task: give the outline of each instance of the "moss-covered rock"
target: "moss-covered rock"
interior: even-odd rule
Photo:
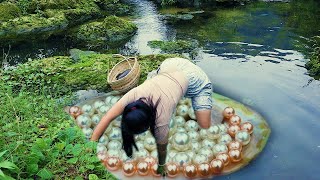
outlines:
[[[16,18],[20,16],[21,15],[21,11],[20,11],[19,7],[12,3],[0,3],[0,23],[4,21],[8,21],[7,20]]]
[[[309,70],[309,74],[315,78],[315,79],[319,80],[320,78],[320,36],[316,36],[315,38],[314,36],[315,48],[310,59],[311,60],[306,63],[306,68]]]
[[[105,46],[103,45],[113,46],[127,40],[128,39],[134,35],[137,29],[136,25],[126,20],[119,18],[115,16],[110,16],[105,18],[102,22],[93,22],[83,25],[81,25],[78,29],[74,31],[72,36],[71,37],[74,41],[83,44],[93,46]]]
[[[61,95],[69,92],[84,89],[95,89],[103,91],[111,90],[107,83],[107,74],[114,65],[122,59],[113,57],[112,54],[85,54],[80,55],[80,60],[76,62],[73,61],[71,57],[65,56],[59,56],[47,58],[39,60],[30,61],[24,64],[20,64],[15,68],[11,68],[0,72],[0,80],[6,81],[6,83],[18,91],[23,88],[27,90],[40,93],[38,89],[43,89],[49,92],[53,92],[56,94],[60,93]],[[147,56],[139,56],[138,59],[141,66],[140,84],[146,79],[148,72],[157,68],[165,58],[180,56],[178,55],[149,55]]]
[[[132,6],[131,8],[128,4],[123,3],[119,0],[95,0],[96,4],[104,11],[106,12],[106,15],[115,15],[120,16],[125,15],[129,15],[132,10]]]
[[[40,15],[32,14],[34,15],[23,16],[18,18],[12,19],[9,20],[0,24],[0,41],[3,40],[12,40],[17,41],[19,40],[36,38],[37,39],[41,38],[42,39],[47,37],[53,34],[63,30],[67,28],[68,22],[63,13],[57,13],[59,14],[55,14],[55,16],[48,18],[43,17]]]

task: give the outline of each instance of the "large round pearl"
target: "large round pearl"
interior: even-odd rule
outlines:
[[[202,163],[198,165],[197,168],[198,174],[202,177],[208,177],[211,173],[211,168],[209,164],[207,163]]]
[[[150,155],[155,158],[158,158],[158,154],[157,150],[155,150],[151,152]]]
[[[93,125],[97,125],[100,121],[101,119],[101,115],[97,114],[95,114],[91,117]]]
[[[172,118],[170,119],[169,128],[171,129],[175,127],[176,126],[175,122],[176,123],[174,118]]]
[[[208,137],[208,133],[207,129],[200,129],[199,134],[201,139],[207,139]]]
[[[186,151],[185,153],[192,159],[196,153],[194,151],[190,150]]]
[[[199,127],[198,123],[197,122],[193,120],[190,120],[185,123],[185,128],[188,132],[197,131],[198,131]]]
[[[175,122],[176,127],[184,127],[185,123],[186,123],[185,119],[181,116],[175,116],[174,120]]]
[[[178,105],[187,105],[188,101],[187,103],[188,100],[189,99],[184,97],[182,98],[178,101]]]
[[[188,116],[188,111],[189,109],[187,105],[178,105],[177,110],[176,112],[178,116],[180,116],[184,117],[184,118]]]
[[[110,102],[113,106],[116,102],[118,102],[120,98],[119,96],[114,96],[110,101]]]
[[[110,102],[113,97],[114,96],[107,96],[105,100],[105,102],[107,105],[112,104]]]
[[[150,167],[154,164],[157,163],[157,159],[151,156],[148,156],[143,160],[148,163]]]
[[[132,159],[128,157],[124,150],[122,148],[120,151],[120,160],[123,162],[131,161]]]
[[[249,134],[252,134],[254,126],[253,128],[253,126],[250,122],[246,122],[242,124],[241,125],[241,130],[247,131]]]
[[[158,177],[162,176],[161,175],[157,173],[158,165],[156,162],[155,164],[153,164],[151,165],[150,170],[153,176]]]
[[[191,164],[188,164],[184,166],[184,170],[183,173],[184,171],[184,176],[188,178],[195,178],[197,174],[197,169],[195,165]]]
[[[179,174],[179,169],[180,169],[178,164],[177,164],[173,162],[168,162],[170,163],[166,163],[165,168],[168,175],[168,177],[174,178],[175,177]]]
[[[228,133],[227,132],[228,127],[224,124],[218,124],[218,126],[220,130],[220,134]]]
[[[224,144],[216,144],[215,146],[214,144],[213,151],[213,152],[215,156],[220,153],[227,153],[228,151],[228,149],[226,145]]]
[[[213,141],[208,139],[204,139],[204,141],[203,139],[201,143],[202,147],[207,148],[211,148],[209,149],[213,148],[216,143]]]
[[[205,155],[201,154],[196,154],[193,158],[192,160],[193,164],[198,165],[199,164],[208,162],[208,159]]]
[[[98,109],[102,106],[106,104],[102,101],[98,100],[99,101],[95,101],[93,105],[93,107],[96,109]]]
[[[195,141],[191,142],[191,150],[195,152],[199,152],[197,151],[201,148],[201,144],[199,142]]]
[[[232,125],[240,125],[241,121],[241,120],[240,116],[236,115],[235,115],[231,117],[229,121],[229,124]]]
[[[173,147],[178,151],[185,151],[189,149],[190,147],[190,139],[188,135],[189,134],[183,133],[177,132],[179,133],[176,133],[173,137]]]
[[[218,143],[227,144],[228,144],[232,141],[232,137],[228,134],[221,134],[220,138],[218,139]]]
[[[192,119],[196,119],[196,117],[193,107],[190,107],[188,111],[188,116]]]
[[[208,138],[214,140],[219,138],[220,134],[219,135],[220,131],[220,130],[218,126],[216,125],[212,125],[214,126],[210,126],[207,130],[207,134],[208,132],[207,136]]]
[[[244,147],[245,145],[249,144],[251,137],[250,139],[250,134],[246,131],[238,131],[235,136],[235,140],[241,142]]]
[[[107,113],[109,111],[110,107],[106,105],[103,105],[99,107],[98,112],[99,114],[103,115]]]
[[[105,161],[105,166],[106,166],[108,170],[113,171],[115,171],[119,169],[121,165],[121,160],[119,158],[115,157],[107,157]]]
[[[93,132],[94,131],[90,128],[83,128],[82,131],[87,139],[89,139],[91,136]]]
[[[178,152],[174,157],[173,159],[175,163],[176,161],[181,167],[190,162],[191,159],[190,158],[186,153],[182,152]]]
[[[216,159],[219,159],[223,161],[225,167],[226,166],[229,164],[230,160],[230,158],[228,154],[226,153],[220,153],[216,155]]]
[[[77,123],[79,127],[84,128],[89,128],[91,126],[92,122],[91,118],[86,114],[81,114],[83,115],[79,115],[76,120]]]
[[[148,151],[145,149],[139,149],[137,152],[134,148],[133,157],[138,160],[141,159],[143,159],[148,156],[150,155]]]
[[[169,152],[168,150],[167,156],[169,159],[173,159],[174,157],[178,152],[174,150],[170,150]]]
[[[135,142],[138,149],[144,149],[145,147],[144,148],[144,143],[141,139],[141,141],[137,141]]]
[[[223,161],[219,159],[215,159],[211,161],[210,164],[212,173],[216,174],[220,174],[222,171],[224,167]]]
[[[213,153],[211,149],[209,148],[201,148],[198,152],[198,154],[202,154],[206,156],[207,157],[209,161],[213,158]]]
[[[241,151],[237,149],[231,149],[228,154],[230,158],[231,162],[237,162],[241,161],[242,157]]]
[[[176,131],[175,133],[182,132],[183,133],[187,133],[187,130],[183,127],[178,127],[177,126]]]
[[[155,137],[147,137],[144,141],[144,148],[151,152],[152,151],[156,149],[157,148],[155,139],[153,138]]]
[[[81,114],[81,109],[77,106],[72,106],[71,108],[70,106],[69,113],[72,117],[73,115],[74,120],[75,119]]]
[[[235,135],[240,129],[241,128],[237,125],[233,125],[229,126],[228,130],[228,134],[232,137],[235,137]]]
[[[148,175],[149,171],[149,167],[148,163],[144,161],[140,161],[137,165],[137,171],[139,175],[144,176]]]
[[[231,107],[226,107],[223,112],[223,118],[227,121],[229,121],[232,116],[235,115],[235,110]]]
[[[122,148],[122,144],[118,141],[116,140],[112,140],[107,144],[107,148],[109,149],[120,150]]]
[[[93,107],[91,105],[87,104],[86,104],[84,105],[83,105],[81,109],[83,113],[89,115],[89,116],[93,115],[95,111]]]
[[[198,142],[200,139],[200,134],[199,136],[198,132],[194,131],[190,131],[189,133],[188,131],[188,134],[190,138],[190,140],[193,142],[191,143],[195,142]]]
[[[113,126],[109,125],[108,126],[105,130],[104,134],[108,136],[110,132],[113,128]]]
[[[121,129],[116,127],[113,127],[109,133],[109,136],[108,136],[110,140],[116,140],[120,141],[122,140]]]
[[[97,153],[100,154],[106,153],[107,149],[104,144],[98,143],[97,148]]]
[[[110,157],[120,157],[120,151],[115,149],[109,149],[107,152],[107,156]]]
[[[108,140],[109,141],[107,136],[106,135],[102,135],[99,140],[98,142],[105,146],[108,144]]]
[[[117,118],[112,121],[112,125],[115,127],[119,127],[120,129],[121,125],[121,122],[122,116],[118,116]]]
[[[132,176],[134,175],[136,171],[136,167],[134,163],[131,161],[127,161],[129,162],[124,162],[122,166],[122,170],[124,175],[128,177]]]
[[[238,150],[242,151],[242,143],[238,141],[233,141],[228,144],[228,148],[229,150],[234,149],[240,149]]]

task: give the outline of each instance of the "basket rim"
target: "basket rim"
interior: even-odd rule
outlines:
[[[122,81],[122,79],[132,74],[133,72],[133,68],[129,70],[131,71],[124,77],[120,79],[113,81],[110,80],[110,75],[111,73],[117,66],[125,61],[126,61],[128,60],[124,59],[119,62],[112,68],[108,74],[108,75],[107,81],[109,84],[114,83],[121,81]],[[134,63],[137,63],[139,62],[138,61],[136,57],[128,57],[129,61],[130,59],[134,60]],[[139,65],[140,64],[138,64],[138,68],[140,68]],[[132,65],[134,66],[136,64]]]

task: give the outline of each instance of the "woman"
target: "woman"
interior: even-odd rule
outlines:
[[[137,148],[134,139],[134,135],[144,132],[150,128],[150,130],[156,140],[158,153],[158,161],[159,165],[158,172],[164,173],[163,168],[166,159],[169,127],[169,122],[172,115],[179,100],[184,96],[191,98],[197,121],[201,128],[209,128],[211,124],[212,95],[212,86],[210,81],[206,74],[197,66],[188,60],[181,58],[169,58],[164,61],[157,70],[156,75],[139,86],[131,90],[127,93],[106,113],[97,126],[94,131],[91,140],[98,140],[112,120],[122,114],[122,119],[121,126],[123,142],[123,148],[128,156],[131,157],[133,151],[133,147]]]

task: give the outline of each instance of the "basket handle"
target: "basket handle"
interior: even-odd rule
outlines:
[[[112,57],[120,57],[125,59],[128,63],[131,69],[133,69],[133,68],[129,61],[128,62],[129,58],[124,56],[120,54],[113,54]]]

